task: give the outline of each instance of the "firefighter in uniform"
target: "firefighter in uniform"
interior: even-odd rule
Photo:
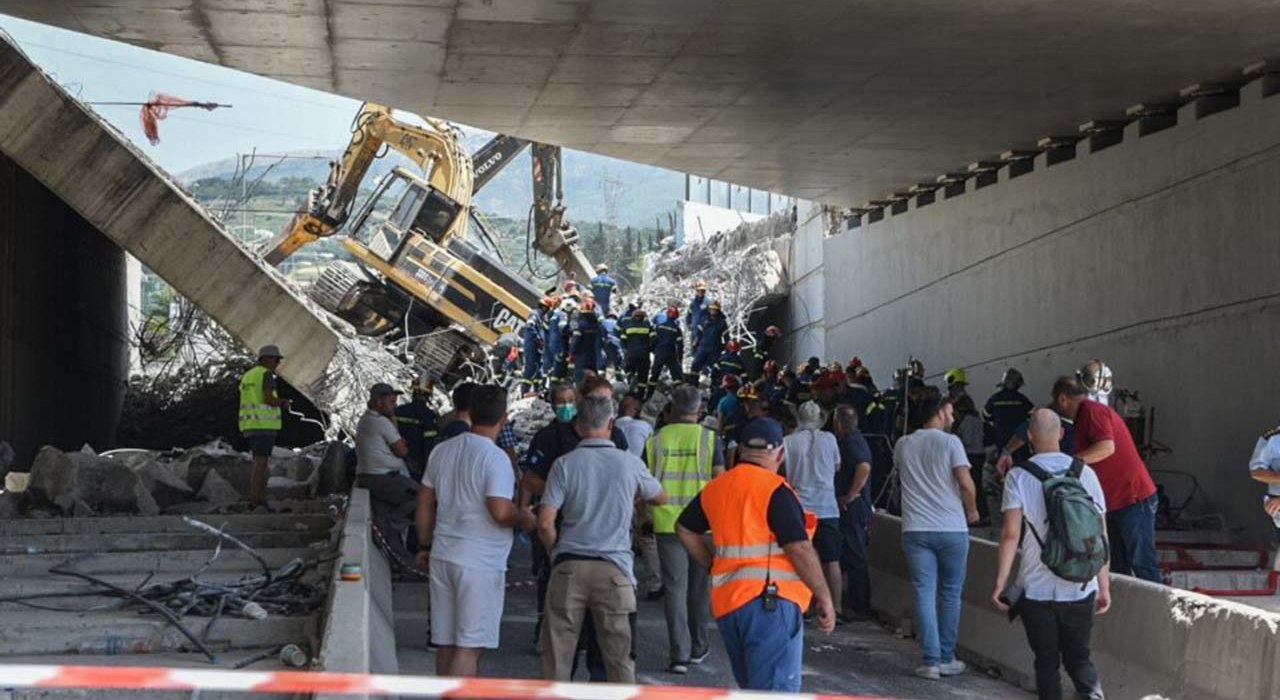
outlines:
[[[692,381],[696,381],[704,369],[710,368],[723,352],[724,344],[724,337],[728,331],[728,323],[722,312],[721,304],[717,301],[712,301],[706,308],[706,314],[701,323],[695,331],[695,354],[692,366],[692,372],[695,376]]]
[[[553,385],[565,382],[568,378],[567,373],[568,337],[571,332],[569,314],[572,305],[569,300],[562,300],[550,314],[548,318],[543,366],[544,373]]]
[[[410,402],[396,406],[396,421],[400,434],[408,449],[406,460],[411,476],[419,482],[422,478],[427,460],[434,446],[439,433],[439,417],[428,402],[431,393],[430,388],[420,380],[414,383]]]
[[[744,689],[792,692],[800,691],[804,641],[802,617],[813,602],[817,628],[830,633],[836,624],[833,601],[811,540],[817,524],[814,515],[803,511],[797,495],[777,472],[784,459],[782,426],[769,418],[757,418],[742,429],[738,465],[712,480],[683,512],[678,521],[678,536],[695,561],[710,567],[712,580],[712,608],[738,685]],[[704,534],[710,529],[715,550],[709,547]]]
[[[660,315],[654,327],[655,334],[653,366],[649,382],[651,388],[656,387],[664,368],[669,371],[672,381],[677,382],[683,381],[682,365],[684,353],[683,335],[679,322],[679,311],[673,306],[668,308],[664,314]]]
[[[601,314],[606,317],[610,314],[612,297],[618,292],[616,280],[608,274],[609,268],[607,264],[601,263],[596,266],[597,275],[590,280],[590,288]]]
[[[523,369],[521,381],[522,392],[526,395],[534,394],[543,385],[543,376],[544,354],[546,350],[549,321],[557,302],[554,297],[544,296],[522,330],[522,338],[524,347],[523,358]]]
[[[651,361],[651,353],[654,341],[654,330],[648,321],[646,311],[642,308],[636,307],[630,316],[619,322],[619,330],[623,344],[624,368],[626,379],[632,393],[643,398],[648,394],[648,383]]]
[[[691,335],[691,347],[696,351],[699,344],[699,330],[706,318],[709,301],[707,297],[707,285],[705,281],[698,281],[695,285],[695,294],[689,304],[685,319],[686,326]]]
[[[579,384],[588,370],[599,374],[603,350],[603,329],[600,318],[596,311],[596,306],[593,298],[585,298],[582,303],[576,326],[573,330],[569,353],[569,362],[574,371],[574,383]]]
[[[258,362],[243,375],[239,385],[239,407],[238,428],[248,442],[253,459],[253,468],[251,473],[249,500],[254,505],[265,505],[268,476],[268,462],[273,449],[277,433],[282,429],[282,413],[289,408],[289,401],[278,397],[275,371],[283,357],[277,345],[266,345],[258,352]]]

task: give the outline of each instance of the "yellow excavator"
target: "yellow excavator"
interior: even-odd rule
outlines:
[[[507,267],[501,260],[465,240],[473,196],[527,146],[533,149],[532,247],[556,260],[560,275],[585,282],[593,275],[574,228],[564,220],[559,148],[499,134],[472,157],[464,151],[460,130],[443,121],[421,118],[421,125],[397,119],[389,107],[366,102],[354,121],[350,143],[339,160],[331,163],[327,182],[310,193],[304,208],[265,247],[264,258],[275,266],[311,241],[344,232],[343,246],[356,258],[357,263],[334,262],[321,275],[308,294],[322,306],[352,324],[361,335],[386,336],[402,344],[402,352],[428,374],[443,378],[459,372],[468,361],[482,361],[481,346],[493,345],[504,332],[519,332],[542,293]],[[381,177],[366,200],[353,212],[360,184],[385,147],[397,150],[423,169],[422,176],[399,166]]]

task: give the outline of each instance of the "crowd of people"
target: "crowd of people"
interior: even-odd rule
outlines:
[[[587,291],[547,298],[524,330],[523,392],[543,395],[555,415],[523,446],[511,430],[508,386],[465,382],[453,387],[451,413],[438,415],[426,390],[415,387],[408,402],[389,384],[374,384],[355,436],[356,483],[371,492],[377,526],[393,559],[430,582],[430,636],[441,675],[476,676],[482,651],[497,648],[514,529],[530,536],[538,611],[534,638],[547,679],[572,679],[581,655],[592,681],[634,682],[637,599],[661,600],[668,637],[668,673],[682,675],[711,654],[710,628],[717,625],[737,683],[751,689],[799,691],[805,620],[821,631],[871,617],[870,522],[878,504],[902,515],[902,545],[917,598],[915,625],[924,658],[915,675],[936,680],[965,672],[955,654],[971,527],[994,521],[1002,534],[992,605],[1023,618],[1042,699],[1062,697],[1056,674],[1063,664],[1083,697],[1103,697],[1088,651],[1091,620],[1110,606],[1110,571],[1159,581],[1154,544],[1155,488],[1121,417],[1096,395],[1091,377],[1065,376],[1056,381],[1042,409],[1023,394],[1021,373],[1012,368],[979,410],[962,369],[949,370],[941,387],[926,385],[923,365],[913,359],[882,392],[861,360],[825,364],[816,357],[793,370],[772,356],[780,331],[768,327],[747,347],[731,336],[722,310],[699,282],[686,312],[670,307],[652,324],[635,304],[611,327],[616,286],[603,269]],[[280,350],[269,346],[241,388],[243,425],[253,445],[265,444],[280,410],[271,372]],[[659,415],[645,417],[645,404],[661,388]],[[692,335],[689,357],[682,340]]]

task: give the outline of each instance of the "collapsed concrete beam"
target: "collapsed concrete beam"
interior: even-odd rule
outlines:
[[[408,371],[385,351],[348,336],[288,285],[285,279],[239,245],[188,193],[121,135],[75,100],[13,45],[0,40],[0,149],[114,242],[132,254],[231,333],[242,344],[251,349],[277,343],[287,355],[279,374],[323,410],[339,416],[338,424],[352,427],[363,405],[358,389],[376,380],[407,382]]]

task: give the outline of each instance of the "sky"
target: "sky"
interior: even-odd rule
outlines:
[[[15,39],[25,52],[71,92],[85,102],[106,101],[145,102],[153,91],[194,100],[224,103],[234,106],[209,112],[201,110],[173,110],[160,125],[161,144],[152,147],[143,135],[137,106],[93,106],[99,113],[145,150],[150,157],[171,173],[179,173],[191,167],[253,150],[275,153],[303,149],[335,150],[344,147],[349,137],[349,125],[361,103],[351,99],[189,59],[0,15],[0,27]]]

